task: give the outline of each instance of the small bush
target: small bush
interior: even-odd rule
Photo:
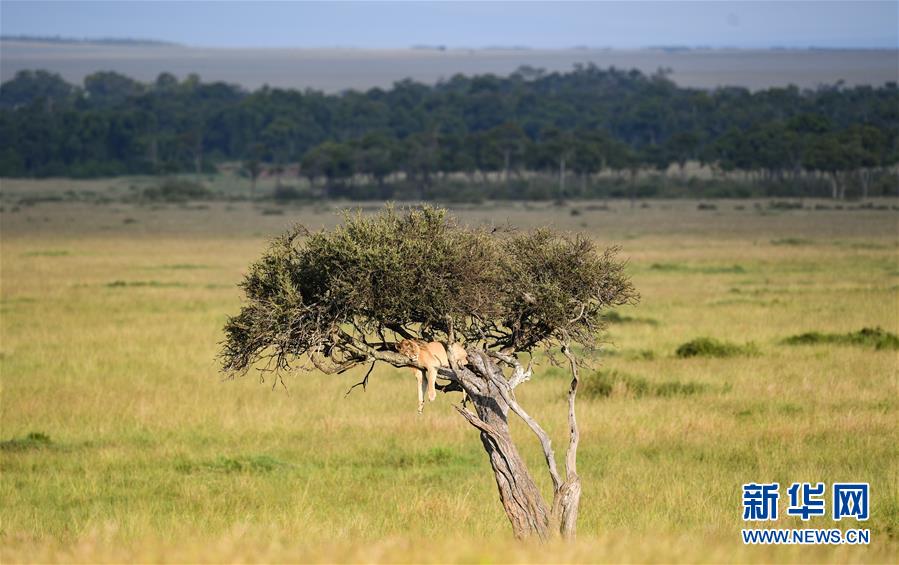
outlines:
[[[15,451],[41,448],[48,447],[51,443],[51,439],[47,434],[40,432],[31,432],[21,438],[16,438],[0,442],[0,450],[9,451]]]
[[[630,355],[630,358],[638,360],[651,361],[656,359],[656,355],[654,350],[650,349],[641,349],[634,352]]]
[[[661,271],[665,272],[678,271],[683,271],[687,270],[687,266],[682,264],[674,263],[653,263],[650,267],[651,270]]]
[[[706,274],[728,274],[726,273],[741,274],[746,273],[746,269],[742,266],[738,264],[736,264],[729,266],[711,266],[698,268],[697,271]]]
[[[844,334],[829,334],[817,332],[809,332],[784,339],[782,343],[789,345],[839,344],[840,345],[852,345],[868,347],[872,347],[878,350],[885,349],[899,350],[899,336],[886,331],[879,327],[873,328],[863,328],[856,332],[851,332]]]
[[[37,251],[33,251],[22,254],[23,257],[59,257],[66,256],[70,255],[70,252],[65,250],[39,250]]]
[[[117,280],[106,284],[105,286],[109,288],[140,287],[165,288],[186,287],[186,284],[179,282],[144,281],[131,281]]]
[[[677,381],[669,381],[658,384],[654,387],[654,395],[662,397],[687,396],[704,392],[708,386],[701,383],[693,382],[682,383]]]
[[[710,265],[704,266],[694,266],[678,263],[654,263],[649,267],[650,270],[666,272],[689,272],[707,274],[741,274],[746,273],[746,269],[742,266],[738,264],[727,266]]]
[[[769,209],[779,210],[783,210],[802,209],[803,207],[802,202],[780,201],[771,201],[767,204]]]
[[[715,204],[705,203],[700,203],[697,207],[698,210],[705,210],[709,211],[713,210],[717,210],[717,206]]]
[[[209,266],[200,264],[181,263],[179,264],[175,264],[163,265],[157,268],[161,269],[172,270],[198,270],[209,269]]]
[[[604,317],[607,322],[617,324],[636,323],[640,323],[654,326],[658,325],[658,321],[654,319],[650,318],[634,317],[620,314],[617,310],[610,310],[604,314]]]
[[[638,398],[650,396],[667,398],[677,396],[686,396],[700,393],[706,391],[708,387],[701,383],[692,382],[682,383],[678,381],[667,381],[659,383],[652,383],[641,377],[631,375],[614,370],[601,370],[585,378],[581,386],[580,392],[584,397],[592,399],[599,398],[606,398],[619,393],[623,395]]]
[[[681,358],[702,357],[710,357],[721,358],[745,355],[755,355],[759,352],[753,343],[742,345],[729,342],[720,341],[716,339],[707,337],[700,337],[685,343],[678,347],[676,351],[676,356]]]
[[[143,191],[142,196],[147,200],[171,202],[184,202],[192,200],[203,200],[211,198],[214,194],[204,185],[197,182],[184,179],[171,178],[166,180],[157,186],[148,188]]]
[[[300,189],[296,187],[287,185],[282,185],[275,188],[272,194],[273,198],[277,201],[284,202],[304,200],[309,200],[313,199],[313,194],[308,191]]]
[[[771,240],[771,245],[782,246],[794,246],[809,245],[813,243],[809,240],[800,238],[791,237],[789,238],[784,238]]]

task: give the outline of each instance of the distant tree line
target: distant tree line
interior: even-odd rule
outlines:
[[[0,35],[0,41],[35,43],[71,44],[129,46],[176,46],[180,44],[172,42],[159,40],[123,37],[106,37],[86,38],[68,37],[56,35],[52,36],[18,35]]]
[[[149,85],[110,71],[87,75],[82,86],[70,85],[59,76],[43,71],[22,71],[0,86],[0,177],[81,177],[214,171],[217,163],[238,161],[253,184],[262,170],[282,170],[292,165],[327,196],[345,195],[351,186],[358,193],[360,177],[366,190],[387,198],[398,181],[413,185],[423,194],[451,174],[476,184],[497,178],[512,184],[528,173],[554,177],[563,195],[603,173],[633,184],[641,170],[684,169],[688,162],[698,162],[721,174],[741,170],[760,182],[799,182],[811,176],[826,183],[831,196],[842,197],[850,184],[866,197],[873,178],[893,175],[899,156],[899,89],[894,81],[878,87],[833,85],[807,91],[792,87],[752,91],[737,86],[707,90],[679,87],[662,72],[648,76],[638,71],[578,65],[569,73],[549,73],[525,66],[507,77],[457,75],[431,86],[404,79],[388,90],[379,88],[335,94],[264,87],[252,92],[221,82],[205,83],[195,74],[181,80],[165,72]]]

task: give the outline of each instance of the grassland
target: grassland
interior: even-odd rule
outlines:
[[[237,283],[268,237],[296,220],[316,229],[338,221],[329,206],[280,208],[246,203],[146,206],[49,202],[15,208],[6,200],[0,219],[2,411],[0,415],[0,561],[118,561],[586,561],[895,562],[899,554],[899,388],[896,350],[835,343],[786,345],[783,338],[804,333],[845,334],[869,326],[899,333],[898,212],[887,210],[781,210],[740,202],[718,202],[716,210],[698,210],[695,202],[651,202],[647,209],[611,201],[609,211],[580,205],[483,206],[455,211],[467,223],[508,222],[523,228],[547,223],[588,233],[604,243],[621,245],[643,302],[618,312],[597,366],[620,376],[602,393],[583,396],[579,406],[583,498],[577,543],[542,546],[514,543],[477,435],[450,407],[459,398],[442,396],[416,417],[416,394],[408,375],[384,366],[374,371],[368,391],[343,394],[361,375],[298,374],[287,379],[288,392],[252,378],[222,382],[215,360],[221,325],[239,306]],[[871,546],[744,547],[741,542],[740,484],[753,481],[870,481],[872,485]],[[565,375],[544,362],[518,397],[561,446],[565,439]],[[752,348],[752,355],[678,358],[677,347],[701,336]],[[522,425],[513,430],[547,492],[539,448]],[[855,527],[829,518],[779,520],[776,527]]]

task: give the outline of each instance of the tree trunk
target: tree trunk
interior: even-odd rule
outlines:
[[[150,159],[152,164],[153,170],[153,174],[158,174],[158,144],[156,136],[154,134],[151,140],[150,147]]]
[[[559,533],[568,538],[575,538],[581,489],[576,463],[579,434],[575,414],[575,399],[578,386],[577,365],[569,348],[565,345],[563,352],[571,363],[572,379],[568,397],[570,434],[566,460],[566,479],[563,484],[556,467],[555,457],[549,436],[515,399],[514,390],[517,385],[529,379],[531,370],[524,371],[513,357],[494,352],[490,354],[515,367],[515,374],[507,380],[499,367],[487,353],[473,348],[468,351],[469,368],[460,368],[451,360],[454,371],[454,383],[460,386],[474,406],[476,414],[461,406],[455,408],[479,431],[482,443],[491,463],[503,507],[512,525],[515,536],[520,539],[535,537],[544,542]],[[520,417],[539,439],[553,484],[553,501],[551,509],[547,506],[511,437],[508,425],[508,415],[510,410]]]
[[[566,167],[566,160],[564,155],[560,158],[559,181],[559,199],[564,198],[565,187]]]
[[[510,159],[510,150],[505,149],[503,153],[504,159],[503,180],[506,187],[508,187],[509,181]]]
[[[505,380],[497,364],[480,351],[472,350],[469,354],[469,361],[474,370],[461,369],[457,373],[459,382],[475,408],[476,413],[460,407],[456,408],[470,423],[480,431],[480,438],[489,458],[504,509],[512,525],[514,534],[519,539],[534,537],[544,541],[551,537],[550,522],[550,513],[533,479],[512,440],[508,426],[508,414],[510,407],[500,388]]]
[[[860,182],[862,189],[862,200],[867,202],[869,191],[869,184],[870,182],[869,171],[866,169],[859,170]]]

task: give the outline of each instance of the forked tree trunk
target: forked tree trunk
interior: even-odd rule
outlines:
[[[577,386],[576,364],[567,349],[563,350],[572,362],[573,379],[569,394],[569,421],[571,433],[566,462],[567,477],[564,484],[559,477],[551,444],[547,435],[535,420],[528,415],[515,399],[514,388],[530,376],[519,367],[511,379],[506,379],[496,362],[482,351],[473,348],[469,352],[469,368],[457,368],[453,379],[463,390],[475,408],[475,413],[463,407],[455,407],[480,433],[480,438],[491,463],[502,504],[518,539],[535,538],[546,541],[559,533],[568,538],[575,535],[581,489],[576,470],[576,458],[578,438],[577,424],[574,418],[574,402]],[[553,504],[548,507],[511,437],[508,418],[510,410],[522,418],[540,440],[553,483]]]
[[[535,536],[542,540],[550,538],[550,513],[532,477],[511,438],[508,423],[509,404],[504,400],[497,377],[505,382],[499,367],[485,355],[475,351],[470,358],[474,371],[463,369],[458,372],[460,384],[476,409],[476,414],[464,408],[456,408],[469,422],[480,431],[480,437],[493,469],[501,501],[517,538],[521,539]]]

